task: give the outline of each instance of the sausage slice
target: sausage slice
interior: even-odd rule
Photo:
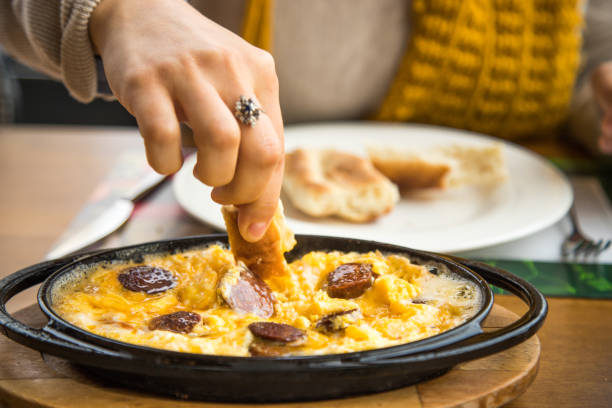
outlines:
[[[235,267],[233,267],[226,272],[219,282],[218,291],[221,296],[230,307],[234,310],[241,313],[251,313],[263,318],[268,318],[272,316],[274,312],[274,299],[271,290],[266,283],[242,263],[240,263]]]
[[[200,322],[201,316],[196,313],[185,311],[180,311],[174,313],[158,316],[150,320],[149,325],[149,330],[163,330],[186,334],[192,331],[195,325]]]
[[[286,324],[270,322],[257,322],[249,324],[248,328],[252,334],[260,339],[278,343],[297,345],[302,344],[306,339],[306,333],[299,329]]]
[[[148,294],[160,293],[175,287],[177,283],[173,274],[169,271],[159,267],[145,265],[125,268],[118,276],[119,281],[125,289],[136,292],[144,292]]]
[[[333,298],[340,298],[349,299],[361,296],[373,283],[372,265],[368,263],[347,263],[339,266],[327,276],[327,294]]]

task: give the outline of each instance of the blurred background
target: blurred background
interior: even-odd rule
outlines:
[[[0,50],[0,123],[7,124],[13,123],[30,124],[60,124],[93,125],[136,126],[136,120],[117,102],[110,102],[98,99],[88,104],[80,103],[71,97],[63,84],[25,66],[8,56]]]

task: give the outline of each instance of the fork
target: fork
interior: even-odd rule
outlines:
[[[611,246],[612,242],[610,239],[600,239],[596,241],[587,237],[581,229],[578,220],[575,206],[572,204],[569,214],[572,230],[571,234],[565,239],[562,245],[562,255],[566,257],[571,255],[575,257],[582,255],[587,256],[592,255],[596,256],[606,250]]]

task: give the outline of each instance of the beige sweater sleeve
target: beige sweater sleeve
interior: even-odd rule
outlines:
[[[88,22],[91,14],[101,0],[0,0],[0,43],[6,52],[26,64],[64,82],[72,96],[82,102],[89,102],[96,96],[97,84],[97,75],[95,58],[88,31]]]

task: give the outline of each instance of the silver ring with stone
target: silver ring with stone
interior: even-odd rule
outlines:
[[[240,96],[239,100],[235,104],[234,115],[244,124],[253,127],[256,123],[262,113],[265,113],[257,103],[254,98],[244,96]]]

